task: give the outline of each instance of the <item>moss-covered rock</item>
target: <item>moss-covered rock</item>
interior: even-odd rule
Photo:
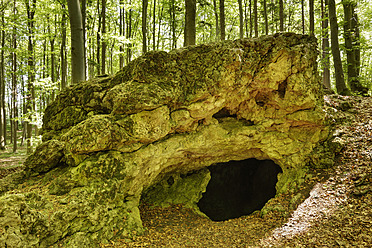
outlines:
[[[306,176],[308,165],[320,167],[331,165],[333,158],[333,149],[329,139],[330,128],[324,114],[322,85],[316,71],[317,45],[314,37],[292,34],[280,34],[253,39],[245,39],[183,48],[169,52],[151,52],[133,61],[116,75],[96,79],[72,86],[61,93],[45,111],[43,129],[43,142],[25,162],[25,172],[16,178],[17,183],[5,183],[1,180],[0,213],[1,223],[10,223],[0,225],[0,246],[17,247],[63,245],[69,247],[93,247],[107,240],[139,234],[142,229],[138,206],[141,197],[153,203],[161,204],[181,203],[194,208],[208,182],[210,176],[206,167],[216,163],[252,158],[272,160],[283,169],[276,186],[278,194],[289,191],[301,184]]]

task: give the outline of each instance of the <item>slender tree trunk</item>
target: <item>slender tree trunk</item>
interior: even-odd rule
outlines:
[[[126,15],[126,22],[127,26],[126,31],[126,36],[127,40],[130,40],[131,39],[132,31],[132,9],[129,9]],[[131,60],[132,53],[131,46],[132,48],[132,43],[129,41],[129,43],[127,45],[127,55],[126,59],[127,61],[127,65]],[[129,1],[129,5],[131,4],[131,0]]]
[[[125,35],[125,19],[124,12],[125,14],[124,5],[124,1],[122,0],[120,2],[120,7],[119,24],[119,35],[122,37],[126,36]],[[119,52],[120,50],[119,59],[119,69],[122,69],[124,66],[124,44],[120,43]]]
[[[360,71],[360,63],[361,65],[360,56],[361,58],[360,51],[360,40],[359,21],[358,16],[356,11],[354,10],[357,8],[357,4],[355,1],[355,5],[352,6],[353,10],[352,8],[353,17],[351,23],[351,28],[354,32],[355,35],[353,36],[354,52],[355,54],[357,77],[359,77]]]
[[[280,24],[279,29],[280,32],[284,32],[284,7],[283,0],[279,0],[279,20]]]
[[[17,122],[16,118],[18,117],[16,106],[17,98],[17,55],[16,57],[17,42],[16,29],[15,24],[13,28],[12,41],[12,49],[13,47],[12,56],[12,118],[13,116],[12,121],[13,126],[12,131],[13,152],[15,153],[17,150]],[[15,21],[17,17],[16,16],[17,12],[16,7],[16,0],[14,0],[14,10],[13,8],[14,21]]]
[[[171,0],[170,5],[170,10],[169,8],[170,13],[168,14],[170,14],[171,32],[171,49],[173,49],[177,48],[176,28],[176,11],[175,0]]]
[[[148,0],[142,0],[142,39],[143,37],[142,42],[143,42],[142,51],[143,54],[147,52],[147,16]]]
[[[328,8],[328,0],[324,0],[324,4],[322,0],[322,1],[321,5],[322,11],[321,9],[322,15],[322,51],[323,71],[323,84],[330,90],[331,90],[330,77],[330,71],[329,46],[329,42],[328,21],[328,12],[327,14]]]
[[[55,48],[55,39],[53,36],[50,40],[50,51],[51,67],[51,80],[53,85],[54,85],[56,81],[55,68],[55,54],[54,56]]]
[[[254,27],[255,37],[258,37],[259,36],[258,27],[258,11],[257,0],[254,0],[253,13],[254,11],[253,15],[254,13]]]
[[[156,0],[154,0],[153,7],[153,32],[152,36],[153,42],[152,40],[153,44],[153,50],[156,50]]]
[[[106,55],[107,43],[105,39],[106,29],[106,0],[102,0],[102,9],[101,13],[102,19],[102,35],[103,39],[102,44],[102,53],[101,64],[102,62],[101,69],[101,73],[102,75],[106,74]]]
[[[84,47],[85,47],[87,43],[86,34],[86,0],[80,0],[81,4],[82,23],[83,33],[83,41]],[[84,50],[84,65],[88,65],[87,64],[87,52],[85,48]],[[86,77],[87,70],[86,66],[84,66],[85,71],[84,76],[84,80],[88,79]]]
[[[343,1],[344,15],[344,34],[345,46],[347,58],[347,76],[348,82],[352,92],[364,94],[368,93],[368,89],[363,86],[362,85],[359,80],[360,54],[360,51],[358,47],[359,43],[359,30],[357,30],[358,23],[357,22],[358,18],[355,12],[355,6],[356,4],[349,1]]]
[[[34,103],[35,93],[33,84],[35,80],[35,73],[34,56],[33,39],[34,21],[34,17],[36,6],[36,0],[32,0],[31,5],[28,0],[26,2],[26,6],[28,19],[27,24],[28,22],[28,78],[27,89],[26,112],[31,113],[35,110]],[[31,142],[32,134],[32,125],[29,120],[25,122],[26,127],[27,149],[27,154],[32,153],[32,146]]]
[[[337,93],[344,95],[349,95],[350,93],[348,89],[345,84],[341,58],[340,53],[338,38],[338,26],[336,13],[336,9],[335,0],[329,0],[329,17],[330,21],[331,39],[331,47],[333,58],[335,70],[335,74],[336,82]]]
[[[96,10],[98,14],[98,22],[97,39],[96,56],[97,61],[96,62],[96,68],[97,74],[100,74],[101,72],[101,36],[102,18],[102,14],[100,10],[100,0],[97,0],[97,10]]]
[[[21,79],[21,93],[20,91],[22,98],[21,96],[22,101],[18,104],[23,107],[21,109],[22,113],[22,116],[26,116],[28,110],[27,109],[27,94],[25,88],[25,82],[23,76]],[[21,143],[20,146],[22,147],[24,146],[24,142],[27,138],[28,125],[28,121],[21,121],[22,129]],[[28,147],[25,148],[28,149]],[[29,153],[28,150],[27,153]],[[27,144],[27,141],[26,142]]]
[[[61,61],[61,89],[63,89],[67,87],[67,63],[66,48],[67,38],[66,29],[67,19],[65,14],[63,11],[61,21],[61,28],[62,36],[60,53]],[[65,5],[62,5],[62,9],[65,10]],[[54,96],[52,96],[52,101],[54,98]]]
[[[1,150],[5,149],[6,143],[6,116],[5,95],[5,66],[4,59],[5,37],[5,31],[4,10],[2,10],[1,13],[2,27],[0,35],[1,37],[1,42],[0,63],[0,148]],[[3,5],[3,0],[2,3]]]
[[[225,40],[225,11],[224,6],[225,8],[224,0],[219,0],[220,5],[219,6],[220,14],[219,12],[220,20],[220,38],[221,40]]]
[[[160,45],[160,39],[162,28],[161,30],[163,17],[164,8],[163,5],[160,9],[160,3],[159,5],[159,11],[157,12],[160,12],[159,21],[159,25],[157,39],[157,50],[159,49]]]
[[[244,13],[245,17],[244,21],[245,25],[245,36],[248,37],[249,37],[248,22],[248,3],[247,5],[248,0],[244,0]]]
[[[239,10],[239,35],[240,39],[242,39],[244,35],[244,18],[243,9],[242,0],[238,0]]]
[[[219,16],[217,2],[216,0],[213,0],[213,5],[215,17],[216,34],[216,41],[220,40],[220,31]]]
[[[252,0],[249,0],[249,15],[250,25],[248,26],[250,26],[249,30],[250,28],[249,33],[249,37],[251,38],[253,34],[253,25],[252,10]]]
[[[196,0],[185,0],[185,8],[186,6],[185,15],[185,21],[184,40],[184,46],[195,45],[196,41]]]
[[[269,31],[268,18],[267,11],[268,13],[267,9],[267,5],[266,0],[263,0],[264,15],[265,29],[265,34],[268,35]]]
[[[304,0],[301,0],[301,12],[302,28],[302,34],[305,34],[305,19],[304,4]]]
[[[314,18],[314,0],[309,0],[309,12],[310,28],[310,35],[313,36],[314,36],[315,25]]]
[[[84,49],[85,51],[83,36],[82,17],[80,7],[79,0],[68,0],[68,9],[70,18],[71,38],[71,65],[72,83],[78,83],[85,80],[85,72],[84,53]]]

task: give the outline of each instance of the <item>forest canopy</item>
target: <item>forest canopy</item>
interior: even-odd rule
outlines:
[[[72,32],[70,27],[72,8],[76,11],[78,6],[81,19],[83,50],[83,79],[88,79],[107,74],[112,74],[127,65],[130,61],[148,51],[157,50],[169,51],[183,46],[249,37],[254,37],[281,32],[291,32],[314,35],[318,40],[320,54],[319,59],[319,69],[326,87],[340,94],[366,94],[371,91],[372,63],[371,59],[372,3],[366,0],[237,0],[144,0],[140,1],[128,0],[109,1],[105,0],[56,0],[52,1],[40,0],[1,0],[0,7],[0,148],[12,143],[13,151],[17,151],[17,141],[25,142],[28,148],[28,153],[32,151],[33,137],[37,137],[44,109],[55,98],[56,94],[71,83],[74,69],[71,59],[74,49],[71,43]]]

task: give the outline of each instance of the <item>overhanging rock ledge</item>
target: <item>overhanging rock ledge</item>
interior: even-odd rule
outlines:
[[[181,198],[181,202],[194,208],[210,177],[205,167],[218,163],[253,158],[261,160],[271,160],[281,167],[282,173],[278,176],[277,193],[287,192],[303,182],[308,166],[327,166],[333,163],[333,150],[328,146],[331,128],[327,125],[323,111],[323,93],[316,67],[317,45],[315,38],[293,34],[279,34],[253,39],[246,39],[189,47],[168,52],[150,52],[132,62],[116,75],[92,80],[75,85],[63,91],[45,111],[43,130],[43,142],[27,160],[24,171],[17,175],[1,180],[0,221],[2,225],[0,233],[0,245],[16,245],[20,247],[47,246],[63,243],[67,246],[92,247],[111,239],[139,234],[142,228],[138,207],[141,196],[147,189],[172,175],[177,179],[183,179],[178,175],[190,175],[194,189],[186,189],[195,196]],[[24,183],[16,187],[8,182],[18,179]]]

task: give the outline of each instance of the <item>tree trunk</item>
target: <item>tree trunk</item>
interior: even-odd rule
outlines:
[[[173,49],[177,48],[176,30],[176,11],[175,0],[171,0],[170,5],[170,10],[169,8],[171,31],[171,49]]]
[[[55,48],[55,39],[54,37],[50,39],[50,50],[51,66],[51,80],[53,85],[54,85],[56,81],[55,68],[55,54],[54,56]]]
[[[127,23],[126,30],[126,37],[128,41],[127,48],[126,60],[127,64],[131,61],[132,49],[131,51],[132,43],[130,42],[132,31],[132,9],[129,9],[126,14],[126,25]],[[129,1],[129,5],[131,5],[131,0]]]
[[[254,16],[254,29],[255,37],[258,37],[259,36],[258,27],[258,11],[257,0],[254,0],[253,12]]]
[[[160,42],[161,31],[163,16],[164,9],[163,5],[160,9],[160,3],[159,5],[159,9],[158,14],[160,11],[159,20],[159,25],[157,39],[157,43],[156,47],[158,51],[160,44]]]
[[[35,80],[35,75],[34,54],[33,41],[34,21],[34,17],[36,6],[36,0],[32,0],[31,5],[28,0],[26,2],[27,15],[28,19],[27,21],[28,27],[28,81],[27,86],[26,109],[26,113],[31,114],[35,109],[33,105],[35,95],[34,88],[33,84]],[[31,116],[30,114],[29,120],[25,120],[26,134],[27,154],[32,154],[32,146],[31,142],[32,134],[32,125],[30,122]],[[46,71],[46,68],[43,70]]]
[[[80,0],[81,2],[81,9],[82,19],[83,37],[83,41],[84,47],[87,41],[86,38],[86,0]],[[84,65],[88,65],[87,64],[87,52],[85,48],[84,50]],[[85,70],[87,69],[86,66],[84,66],[85,72],[84,74],[85,76],[84,80],[88,79],[86,77],[86,75],[87,71]]]
[[[62,37],[60,53],[61,61],[61,84],[60,88],[63,89],[67,87],[67,65],[66,46],[67,37],[66,30],[67,19],[65,13],[63,13],[61,19],[61,25]],[[65,6],[66,5],[62,4],[62,9],[65,10]],[[53,95],[52,99],[52,101],[54,97]]]
[[[0,35],[1,39],[0,65],[0,148],[1,150],[5,149],[6,143],[6,116],[5,95],[5,66],[4,59],[5,37],[5,29],[4,10],[2,10],[1,13],[2,27]]]
[[[267,7],[267,5],[266,0],[263,0],[264,15],[265,29],[265,34],[268,35],[269,31],[268,22]]]
[[[249,37],[252,38],[253,32],[253,25],[252,10],[252,0],[249,0],[249,14],[250,18],[249,16],[250,24]]]
[[[360,40],[359,21],[358,16],[356,11],[355,10],[355,9],[357,6],[356,2],[355,5],[351,7],[353,7],[352,14],[353,12],[353,17],[351,23],[351,29],[354,30],[354,34],[355,34],[353,38],[354,48],[356,64],[357,77],[359,77],[360,71]]]
[[[220,31],[219,16],[217,2],[216,0],[213,0],[213,5],[215,17],[216,34],[216,38],[215,36],[216,41],[220,40]]]
[[[248,0],[244,0],[244,13],[245,17],[244,21],[245,25],[245,36],[248,37],[249,37],[248,21]]]
[[[350,93],[348,89],[345,84],[341,58],[340,53],[338,38],[338,26],[336,13],[336,9],[335,0],[329,0],[329,18],[330,22],[331,38],[331,47],[333,58],[335,70],[336,85],[337,93],[344,95],[349,95]]]
[[[310,35],[313,36],[314,36],[315,25],[314,20],[314,0],[309,0],[309,14],[310,26],[309,24],[310,28]]]
[[[120,2],[120,6],[119,23],[119,35],[122,37],[126,36],[125,35],[125,19],[124,15],[125,11],[124,6],[124,1],[122,0]],[[119,50],[120,51],[119,58],[119,69],[122,69],[124,66],[124,44],[122,43],[120,43]]]
[[[71,38],[71,65],[72,83],[75,84],[85,80],[85,74],[84,53],[84,49],[85,51],[84,44],[83,36],[82,17],[80,7],[79,0],[68,0],[68,10],[70,18]]]
[[[244,18],[243,9],[242,0],[238,0],[239,10],[239,35],[240,39],[242,39],[244,35]]]
[[[100,11],[100,0],[97,0],[97,11],[96,9],[98,16],[98,23],[97,38],[96,56],[96,68],[97,74],[100,74],[101,72],[101,36],[102,18],[102,14]]]
[[[302,34],[305,34],[305,20],[304,5],[304,0],[301,0],[301,13],[302,29]]]
[[[225,40],[225,19],[224,0],[220,0],[219,3],[220,3],[219,7],[220,13],[219,12],[220,20],[220,38],[221,40]]]
[[[101,66],[101,73],[102,75],[106,74],[106,53],[107,43],[105,39],[106,29],[106,0],[102,0],[102,9],[101,13],[102,19],[102,35],[103,39],[102,44],[102,49]]]
[[[143,42],[142,51],[143,54],[147,52],[147,16],[148,0],[142,0],[142,39],[143,37],[142,42]]]
[[[195,45],[196,41],[196,0],[185,0],[185,5],[186,9],[185,16],[185,21],[184,40],[184,46]]]
[[[322,1],[321,5],[322,19],[322,58],[323,64],[322,62],[323,70],[323,84],[330,90],[331,90],[330,77],[330,71],[329,46],[329,42],[328,21],[328,13],[327,15],[328,0],[324,0],[324,4],[322,0]]]
[[[279,29],[280,32],[284,32],[284,7],[283,0],[279,0],[279,20],[280,24]]]
[[[153,50],[156,50],[156,0],[154,0],[153,7],[153,32],[152,36],[153,42],[152,40],[153,44]]]
[[[12,56],[12,118],[12,132],[13,152],[14,154],[17,150],[17,122],[16,118],[18,117],[16,108],[17,94],[17,58],[16,54],[17,44],[16,28],[14,24],[13,30],[12,41],[12,49],[13,47]],[[14,0],[14,10],[13,8],[14,22],[16,19],[16,11],[17,13],[16,6],[16,0]]]
[[[359,32],[356,30],[358,25],[357,20],[357,16],[355,12],[355,4],[349,1],[343,1],[344,15],[344,33],[345,47],[347,58],[347,76],[348,82],[352,92],[364,94],[368,92],[368,89],[362,86],[359,80],[360,55],[360,51],[358,47],[359,41]]]

